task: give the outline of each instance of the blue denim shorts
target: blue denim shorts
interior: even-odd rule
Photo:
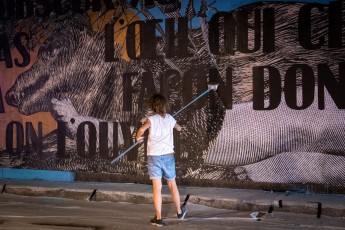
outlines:
[[[163,155],[157,156],[148,155],[148,161],[147,166],[148,164],[148,173],[151,180],[154,179],[160,179],[163,177],[167,180],[171,180],[175,178],[176,177],[175,164],[175,160],[174,155],[175,154],[172,153]]]

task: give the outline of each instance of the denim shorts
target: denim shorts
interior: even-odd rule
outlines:
[[[172,153],[163,155],[157,156],[148,155],[148,161],[147,166],[148,164],[148,173],[151,180],[154,179],[160,179],[163,177],[167,180],[171,180],[175,178],[176,177],[175,164],[175,160],[174,155],[175,154]]]

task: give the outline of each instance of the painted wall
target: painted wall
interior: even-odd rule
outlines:
[[[188,1],[112,1],[66,1],[54,0],[46,1],[32,0],[18,1],[0,0],[0,166],[8,168],[53,170],[141,175],[146,175],[146,142],[133,150],[113,166],[109,162],[134,143],[134,136],[142,118],[148,114],[145,102],[152,92],[160,92],[170,99],[171,115],[206,90],[209,82],[219,82],[218,91],[209,93],[175,117],[184,128],[181,133],[175,132],[175,148],[179,178],[198,180],[205,179],[216,181],[244,181],[248,183],[316,184],[345,187],[345,181],[345,19],[345,3],[341,1],[219,1],[200,0]]]

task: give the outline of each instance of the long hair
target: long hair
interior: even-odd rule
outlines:
[[[165,115],[167,112],[169,108],[168,102],[167,101],[163,95],[159,94],[154,94],[148,101],[148,107],[154,114]]]

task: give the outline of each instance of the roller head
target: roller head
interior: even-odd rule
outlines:
[[[208,90],[211,90],[216,91],[218,87],[219,84],[214,82],[209,82],[208,85]]]

